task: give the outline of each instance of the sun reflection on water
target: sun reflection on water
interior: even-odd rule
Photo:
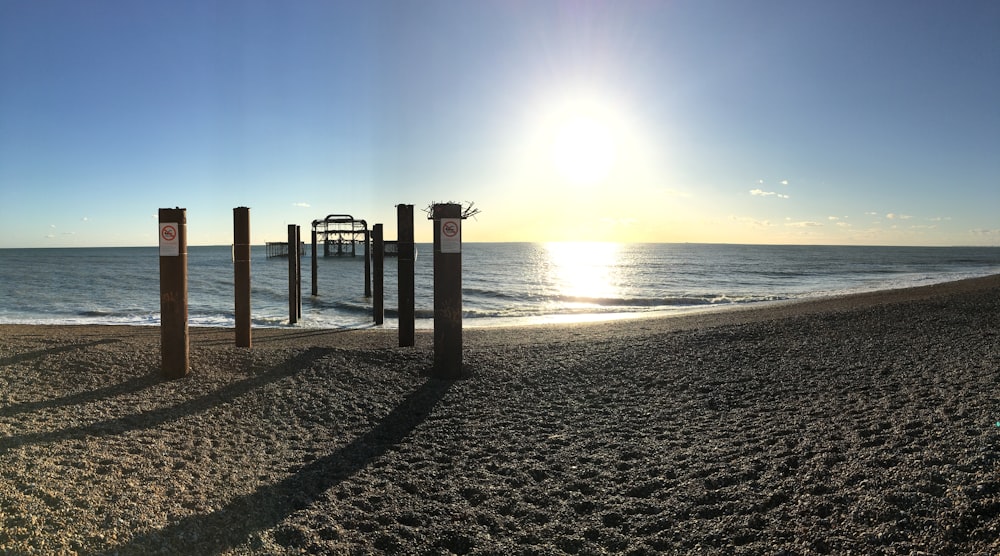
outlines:
[[[620,297],[620,289],[617,283],[615,270],[621,245],[614,243],[586,242],[545,243],[548,256],[548,281],[555,286],[558,296],[566,303],[579,306],[590,306],[602,300],[612,300]]]

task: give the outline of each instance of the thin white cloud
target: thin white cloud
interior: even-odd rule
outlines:
[[[752,196],[758,196],[767,197],[774,196],[777,198],[787,199],[790,198],[789,195],[784,194],[780,194],[776,192],[770,191],[764,191],[758,188],[749,191]]]
[[[308,203],[302,202],[295,202],[297,203],[292,203],[292,206],[297,207],[305,208],[309,208],[312,206]]]
[[[930,221],[935,222],[950,221],[952,217],[942,217],[938,216],[940,217],[934,217],[927,219]]]
[[[797,221],[793,222],[786,222],[784,226],[793,227],[803,228],[812,227],[822,227],[823,225],[822,223],[811,221]]]
[[[867,216],[876,216],[880,213],[875,212],[871,211],[873,212],[865,212],[864,214]]]
[[[86,222],[90,221],[89,220],[89,217],[85,216],[81,218],[81,221]]]
[[[990,237],[995,236],[1000,238],[1000,229],[983,229],[974,229],[969,231],[974,235]]]
[[[840,217],[834,216],[829,216],[826,218],[830,221],[839,221],[840,219]]]
[[[782,185],[787,186],[789,183],[787,179],[783,180],[782,179],[779,183]]]
[[[853,224],[846,222],[839,221],[835,223],[836,226],[842,228],[851,228]]]

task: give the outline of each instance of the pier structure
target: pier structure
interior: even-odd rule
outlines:
[[[283,257],[287,257],[289,253],[288,242],[266,242],[266,258]],[[299,249],[299,256],[301,257],[305,252],[305,244],[300,242]]]
[[[364,243],[366,255],[369,251],[370,243],[369,232],[366,221],[362,219],[356,219],[350,215],[343,215],[331,214],[321,220],[317,219],[312,222],[313,235],[313,246],[314,252],[319,244],[323,246],[323,257],[357,256],[357,248],[360,243]]]
[[[340,214],[331,214],[322,219],[312,220],[312,296],[318,295],[317,262],[319,250],[319,245],[323,245],[323,257],[330,257],[357,256],[357,248],[363,241],[365,278],[364,293],[365,297],[371,297],[371,238],[367,223],[364,219],[355,219],[352,215]]]

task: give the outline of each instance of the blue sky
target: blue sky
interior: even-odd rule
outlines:
[[[158,207],[186,207],[190,244],[231,244],[233,206],[251,206],[252,242],[282,241],[287,223],[308,224],[330,213],[344,213],[386,224],[387,237],[395,237],[395,204],[425,207],[435,201],[473,201],[483,212],[464,226],[465,241],[612,241],[923,245],[1000,245],[1000,3],[993,1],[627,1],[605,2],[483,1],[358,2],[152,1],[0,1],[0,247],[156,245]],[[432,226],[417,211],[417,240],[429,241]]]

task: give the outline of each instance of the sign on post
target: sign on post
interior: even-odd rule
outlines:
[[[440,221],[440,253],[447,254],[461,253],[461,218],[442,218]]]
[[[159,225],[159,256],[168,256],[175,257],[180,255],[180,243],[179,224],[176,222],[161,222]]]

